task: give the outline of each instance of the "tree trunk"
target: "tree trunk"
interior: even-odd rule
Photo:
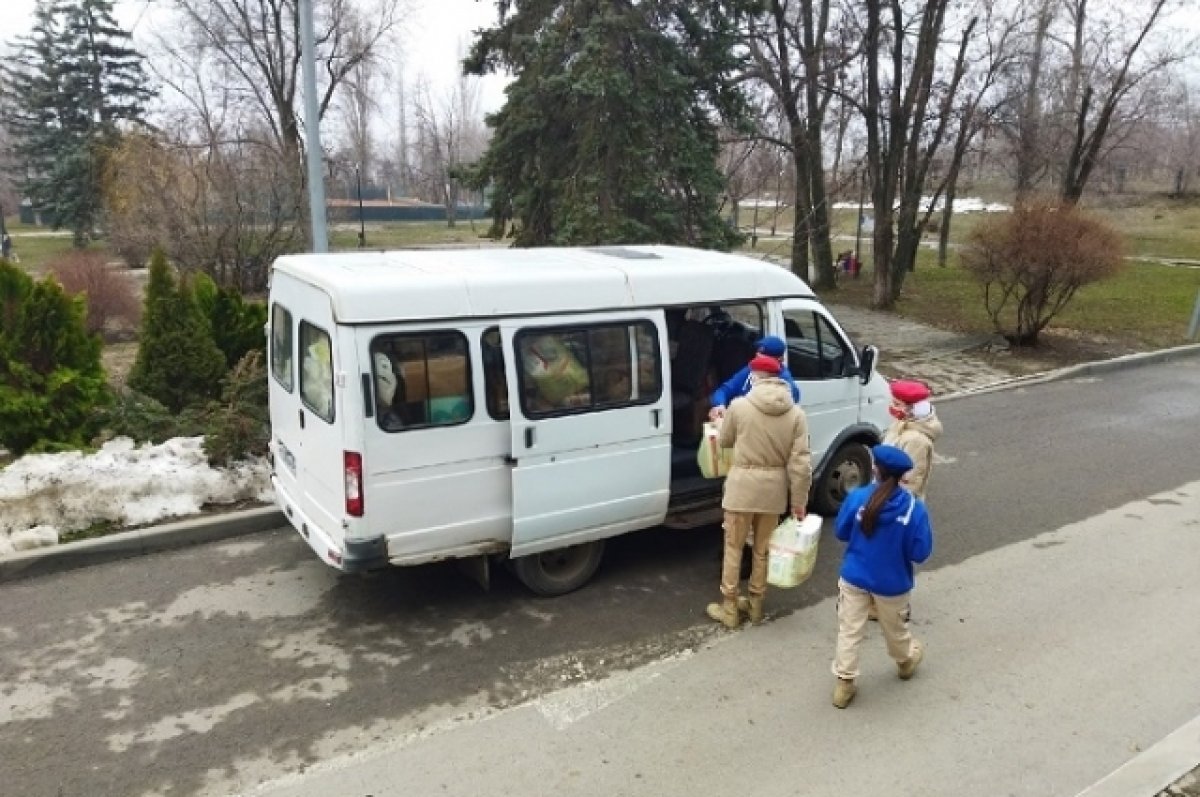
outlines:
[[[807,283],[811,278],[809,271],[809,208],[807,164],[803,158],[794,152],[794,160],[796,171],[796,177],[794,189],[794,220],[791,259],[791,270]]]

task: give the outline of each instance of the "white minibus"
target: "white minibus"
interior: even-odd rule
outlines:
[[[747,364],[764,334],[786,338],[788,365],[800,388],[810,427],[815,477],[810,502],[822,514],[835,512],[847,492],[870,478],[870,452],[889,420],[887,382],[876,372],[874,347],[857,348],[803,280],[780,266],[742,255],[664,246],[579,248],[426,250],[293,255],[276,260],[271,278],[268,326],[272,480],[278,504],[321,560],[346,572],[451,559],[462,559],[484,580],[492,560],[509,559],[516,576],[537,594],[554,595],[577,589],[596,572],[607,537],[660,525],[690,527],[719,518],[721,482],[700,476],[696,453],[713,388]]]

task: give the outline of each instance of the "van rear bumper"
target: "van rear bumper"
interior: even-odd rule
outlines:
[[[303,512],[298,503],[280,483],[273,474],[271,480],[279,506],[292,525],[322,561],[343,572],[354,573],[377,569],[387,566],[389,562],[386,537],[380,536],[368,539],[351,539],[339,541],[315,523]]]

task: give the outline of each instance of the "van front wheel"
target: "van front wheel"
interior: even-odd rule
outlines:
[[[813,501],[816,511],[820,514],[827,517],[836,515],[849,492],[870,482],[872,470],[872,460],[870,452],[862,443],[850,442],[839,448],[823,472],[814,492]]]
[[[587,583],[598,568],[604,551],[604,540],[591,542],[517,558],[512,561],[514,573],[525,586],[538,595],[547,597],[562,595],[575,590]]]

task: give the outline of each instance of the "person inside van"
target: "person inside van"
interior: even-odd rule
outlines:
[[[748,394],[752,386],[752,373],[751,366],[747,365],[736,373],[714,391],[711,398],[710,420],[718,420],[725,415],[727,405],[734,399]],[[776,360],[779,366],[777,376],[789,386],[794,403],[800,403],[800,391],[787,367],[783,363],[787,348],[784,340],[776,336],[766,336],[759,341],[755,358],[766,356]]]

